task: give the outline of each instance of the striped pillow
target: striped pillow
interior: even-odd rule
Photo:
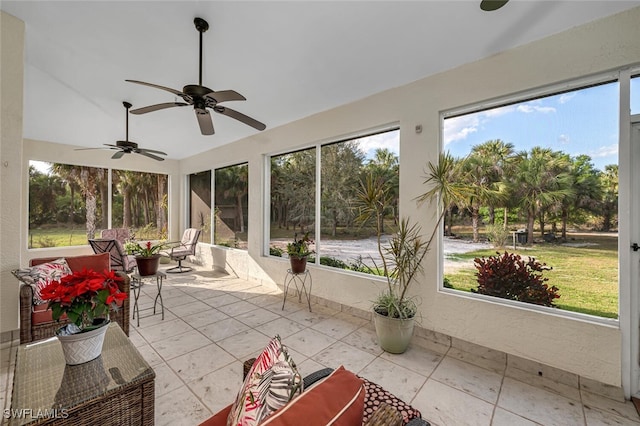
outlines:
[[[284,406],[297,394],[301,393],[303,384],[301,376],[287,350],[281,343],[280,337],[276,335],[258,357],[249,371],[232,407],[227,420],[227,426],[256,426],[274,411]]]
[[[33,290],[33,301],[34,305],[42,304],[47,302],[41,299],[40,292],[43,288],[51,282],[60,280],[61,277],[71,274],[72,272],[64,258],[60,258],[50,262],[36,265],[32,267],[19,269],[12,271],[13,275],[19,280],[24,283],[32,286]]]

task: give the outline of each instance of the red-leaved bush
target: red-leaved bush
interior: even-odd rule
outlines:
[[[545,283],[549,278],[542,278],[542,272],[553,268],[537,262],[534,257],[529,257],[527,261],[523,260],[521,256],[505,251],[503,255],[497,252],[497,256],[491,256],[487,258],[474,258],[474,265],[478,271],[476,275],[479,287],[471,292],[546,306],[554,306],[553,300],[560,297],[557,286],[550,287]]]

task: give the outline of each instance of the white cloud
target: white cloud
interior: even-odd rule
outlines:
[[[558,136],[558,142],[561,144],[567,144],[570,142],[570,138],[568,135],[562,134]]]
[[[366,137],[360,138],[357,140],[360,147],[368,158],[372,157],[375,153],[375,150],[379,148],[387,149],[397,155],[399,154],[399,132],[394,131],[392,132],[387,132]]]
[[[464,140],[468,135],[477,131],[480,124],[480,118],[479,114],[472,114],[458,117],[450,118],[444,121],[444,138],[445,136],[444,144],[445,146],[452,142],[459,140]]]
[[[560,94],[559,103],[562,104],[563,104],[569,101],[574,97],[576,96],[576,92],[572,92],[574,93],[565,93],[561,95]]]
[[[542,106],[532,105],[530,103],[528,104],[517,105],[517,111],[525,113],[534,113],[532,112],[549,113],[556,112],[556,109],[553,107],[546,107]]]
[[[618,145],[617,143],[609,145],[599,147],[598,149],[589,153],[590,158],[597,158],[606,157],[619,154],[618,153]]]

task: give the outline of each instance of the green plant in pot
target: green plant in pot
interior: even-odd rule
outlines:
[[[441,209],[433,229],[427,239],[423,238],[422,229],[418,224],[412,223],[408,217],[400,219],[397,232],[390,236],[388,242],[383,242],[383,219],[391,204],[389,196],[390,192],[382,179],[377,179],[370,174],[362,184],[359,193],[360,214],[356,220],[361,224],[374,223],[376,228],[377,246],[382,265],[373,264],[377,272],[386,278],[386,288],[373,302],[374,321],[379,344],[385,351],[393,353],[403,353],[407,348],[413,334],[415,319],[418,312],[418,306],[410,290],[423,270],[423,261],[437,234],[446,211]],[[429,163],[425,183],[431,186],[430,190],[417,198],[419,203],[436,201],[440,201],[440,207],[448,205],[453,199],[459,199],[463,187],[455,183],[455,176],[458,163],[448,154],[441,154],[436,165]]]
[[[300,238],[298,238],[298,233],[294,234],[294,238],[293,241],[287,244],[287,253],[290,260],[292,273],[304,273],[308,256],[313,253],[308,246],[314,242],[309,237],[309,233],[307,232]]]

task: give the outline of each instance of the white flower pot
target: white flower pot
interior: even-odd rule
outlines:
[[[101,353],[105,335],[110,321],[106,321],[103,325],[93,330],[65,336],[59,335],[57,337],[62,346],[66,364],[69,365],[76,365],[85,363],[99,357]]]

